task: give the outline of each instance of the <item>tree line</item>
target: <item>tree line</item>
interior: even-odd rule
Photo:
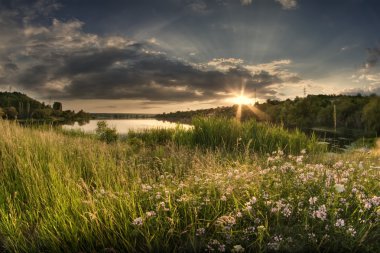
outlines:
[[[380,135],[380,97],[376,95],[364,96],[359,94],[354,96],[342,95],[309,95],[303,98],[297,97],[294,99],[288,99],[283,101],[275,100],[268,100],[263,103],[257,103],[254,105],[243,105],[241,109],[241,120],[243,121],[255,118],[260,121],[265,120],[291,128],[299,128],[303,129],[316,127],[358,129],[369,131],[375,131]],[[193,117],[198,116],[220,116],[230,118],[235,117],[239,105],[229,106],[198,110],[180,111],[160,114],[155,117],[159,119],[186,122],[190,122]],[[251,110],[252,107],[264,113],[265,117],[260,117],[257,110]]]
[[[31,98],[26,95],[19,92],[0,92],[0,118],[28,120],[29,119],[43,120],[54,121],[71,121],[86,120],[90,119],[90,114],[85,112],[81,110],[77,112],[70,110],[63,110],[62,102],[54,102],[52,106],[36,100]]]

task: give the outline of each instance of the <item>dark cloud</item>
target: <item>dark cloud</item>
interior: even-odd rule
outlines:
[[[365,65],[366,68],[370,68],[374,67],[378,63],[380,56],[380,45],[376,46],[378,47],[368,48],[367,51],[368,54]]]
[[[284,65],[289,63],[279,61],[258,66],[252,65],[245,65],[242,59],[214,59],[213,64],[203,63],[190,63],[183,59],[172,56],[158,44],[147,41],[135,41],[124,36],[106,35],[101,36],[83,31],[84,23],[78,20],[71,20],[64,22],[54,19],[48,25],[33,21],[39,15],[46,15],[59,6],[53,1],[36,1],[28,10],[20,5],[11,12],[9,8],[5,11],[0,11],[0,22],[5,22],[13,29],[1,31],[5,32],[0,40],[5,49],[0,54],[0,59],[5,59],[2,67],[4,74],[0,79],[3,85],[16,85],[24,90],[37,92],[43,97],[48,97],[74,99],[140,99],[158,102],[163,101],[202,101],[223,98],[237,92],[244,87],[246,92],[261,94],[267,98],[275,98],[277,93],[275,85],[282,84],[288,82],[296,83],[301,80],[298,76],[284,69]],[[47,5],[46,12],[42,13],[34,9]],[[197,8],[202,8],[204,1],[195,1]]]

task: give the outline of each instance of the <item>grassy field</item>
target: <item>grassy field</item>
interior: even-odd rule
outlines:
[[[380,236],[380,156],[377,152],[335,154],[323,153],[313,138],[309,138],[298,132],[289,133],[280,128],[250,122],[242,124],[224,120],[198,120],[190,133],[182,129],[170,130],[153,130],[142,133],[131,133],[126,139],[108,144],[86,134],[61,132],[53,129],[40,129],[22,128],[11,122],[0,121],[0,252],[208,252],[380,252]]]

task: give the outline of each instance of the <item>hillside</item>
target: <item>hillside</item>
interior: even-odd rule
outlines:
[[[90,115],[82,110],[76,113],[74,111],[68,110],[62,111],[62,103],[58,102],[54,102],[53,105],[47,105],[43,102],[40,102],[30,97],[25,94],[18,92],[0,92],[0,117],[8,119],[16,119],[27,120],[32,119],[46,121],[73,121],[86,120],[90,118]]]

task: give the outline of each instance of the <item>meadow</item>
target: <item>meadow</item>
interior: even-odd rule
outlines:
[[[0,120],[0,252],[361,252],[380,252],[380,154],[375,150],[368,152],[351,152],[340,154],[327,153],[314,137],[309,137],[297,131],[289,132],[280,127],[253,122],[240,123],[233,120],[211,118],[203,119],[195,119],[193,130],[187,131],[180,128],[169,130],[148,130],[144,132],[133,132],[118,140],[75,132],[60,131],[52,128],[35,128],[21,127],[13,122]]]

